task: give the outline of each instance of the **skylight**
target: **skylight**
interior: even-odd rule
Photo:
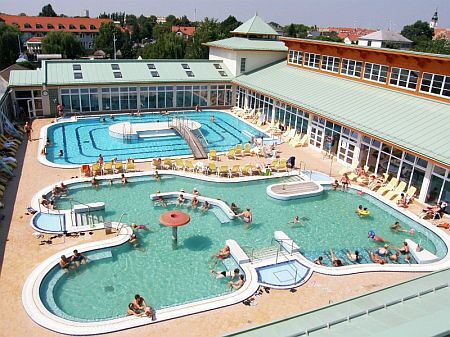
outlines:
[[[118,71],[114,71],[116,72],[113,72],[115,78],[122,78],[122,73]]]
[[[155,64],[151,63],[152,64],[147,64],[148,69],[156,69],[156,68]]]
[[[181,64],[182,68],[185,69],[190,69],[190,68],[188,64]]]
[[[113,70],[120,70],[120,68],[119,64],[111,64],[112,71]]]
[[[214,64],[214,67],[217,69],[222,69],[221,65],[219,64]]]
[[[74,79],[83,79],[83,76],[81,72],[74,72]]]
[[[159,73],[157,72],[159,71],[152,71],[150,72],[152,77],[160,77]]]
[[[191,71],[186,71],[187,76],[190,77],[195,77],[194,73]]]
[[[227,77],[228,76],[226,72],[224,71],[219,71],[219,74],[223,77]]]
[[[80,71],[81,69],[81,65],[79,64],[73,64],[73,70],[76,71]]]

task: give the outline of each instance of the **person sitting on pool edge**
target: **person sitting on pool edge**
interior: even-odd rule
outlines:
[[[370,257],[372,262],[375,263],[383,265],[385,264],[385,260],[380,257],[380,256],[373,252],[369,251],[368,252],[368,253]]]
[[[201,209],[202,212],[206,212],[210,207],[210,206],[209,202],[205,200]]]
[[[350,252],[352,251],[347,251],[346,254],[347,258],[352,262],[359,262],[360,258],[361,258],[359,254],[359,251],[357,250],[356,249],[354,253]]]
[[[334,250],[330,249],[330,256],[333,267],[338,267],[343,266],[342,261],[335,256],[333,251]]]
[[[199,202],[197,198],[195,196],[191,201],[190,206],[192,209],[196,209],[198,206]]]
[[[176,201],[177,206],[180,206],[184,204],[185,200],[183,194],[180,194],[178,198],[177,199],[177,203]]]
[[[71,258],[71,262],[73,262],[74,263],[76,268],[77,268],[82,264],[86,264],[88,261],[87,257],[83,254],[78,252],[79,251],[75,249],[73,252],[73,256]]]
[[[320,256],[313,261],[316,265],[321,265],[321,266],[325,265],[323,263],[323,258],[324,257]]]
[[[230,255],[230,247],[227,245],[226,245],[217,253],[212,255],[211,257],[212,259],[221,260],[228,258]]]
[[[335,192],[337,189],[340,185],[338,180],[335,180],[331,185],[332,188]]]
[[[163,196],[158,196],[158,198],[155,202],[154,205],[157,206],[167,207],[167,204],[164,199]]]
[[[139,244],[138,239],[136,235],[136,234],[132,233],[128,241],[135,249]]]
[[[74,269],[75,267],[72,263],[71,259],[69,259],[64,255],[62,255],[60,260],[59,263],[59,264],[61,268],[64,272],[68,272],[70,268],[71,269]]]
[[[230,278],[230,280],[234,280],[234,279],[239,277],[240,272],[239,268],[236,268],[232,271],[224,271],[218,272],[213,269],[210,271],[213,276],[217,279],[226,278]]]
[[[228,287],[229,291],[237,290],[241,288],[244,285],[245,281],[244,275],[240,274],[242,275],[239,275],[239,280],[235,282],[230,281],[228,284]]]

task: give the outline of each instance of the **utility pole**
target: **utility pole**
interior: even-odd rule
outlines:
[[[194,8],[194,22],[198,21],[196,19],[196,8]]]
[[[116,36],[114,32],[113,35],[113,44],[114,56],[114,60],[116,60]]]
[[[18,39],[19,53],[19,57],[22,52],[21,48],[21,44],[20,35],[17,35]]]

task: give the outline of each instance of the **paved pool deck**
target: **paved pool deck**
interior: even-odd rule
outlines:
[[[15,171],[16,177],[8,183],[3,202],[7,205],[0,213],[6,217],[0,221],[0,297],[0,309],[2,313],[0,320],[0,335],[9,336],[57,336],[59,335],[41,327],[29,318],[22,307],[21,294],[24,282],[34,267],[45,259],[63,249],[71,247],[75,248],[80,244],[92,241],[105,239],[104,231],[97,231],[92,235],[64,238],[53,238],[52,244],[40,245],[40,241],[32,235],[33,230],[29,224],[31,217],[26,211],[32,197],[37,191],[56,182],[80,175],[78,169],[57,169],[44,166],[37,161],[38,143],[36,139],[31,142],[21,144],[17,157],[19,164]],[[327,276],[314,273],[307,283],[293,292],[275,289],[263,294],[256,306],[251,307],[240,304],[173,320],[115,333],[108,335],[115,336],[197,336],[217,336],[279,319],[377,289],[420,276],[420,273],[394,273],[378,272],[344,276]],[[309,148],[293,148],[283,143],[279,148],[283,159],[293,155],[307,163],[307,169],[317,170],[336,177],[342,166],[323,157],[321,153]],[[220,164],[228,165],[263,162],[255,157],[247,157],[237,161],[224,159]],[[33,136],[37,138],[41,127],[51,122],[50,118],[33,121]],[[150,169],[150,163],[138,163],[137,168],[143,170]],[[421,205],[410,207],[411,210],[420,209]]]

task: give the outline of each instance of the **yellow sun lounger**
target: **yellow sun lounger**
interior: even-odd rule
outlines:
[[[387,192],[392,190],[396,187],[398,183],[398,179],[394,177],[394,178],[391,179],[387,185],[380,187],[377,191],[378,194],[382,195]]]
[[[215,164],[213,163],[208,163],[207,172],[207,174],[217,173],[217,169]]]
[[[405,189],[407,185],[406,182],[402,181],[401,181],[395,189],[387,192],[385,196],[385,198],[387,198],[389,200],[393,198],[403,192],[404,192]]]
[[[114,166],[115,173],[122,173],[123,171],[123,163],[121,162],[116,162]]]
[[[241,169],[240,171],[240,167],[239,165],[234,165],[230,170],[229,172],[229,176],[230,178],[234,176],[242,176]]]
[[[136,170],[135,163],[130,161],[126,163],[126,172],[135,172]]]
[[[251,151],[251,147],[250,143],[246,143],[244,146],[243,153],[244,156],[250,156],[252,155]]]
[[[216,161],[217,159],[217,154],[216,150],[210,150],[208,156],[208,160],[211,160]]]
[[[417,188],[413,186],[410,186],[408,190],[404,193],[411,198],[413,198],[417,190]],[[394,198],[393,202],[398,202],[401,198],[400,193],[396,198]]]
[[[113,169],[112,164],[111,162],[105,162],[103,166],[103,170],[104,174],[111,174],[113,173]]]
[[[235,153],[235,149],[230,149],[227,153],[227,158],[230,159],[236,159]]]
[[[195,167],[192,162],[191,160],[186,160],[184,166],[185,170],[193,172],[195,171]]]
[[[222,165],[217,173],[217,177],[218,175],[219,177],[224,175],[227,176],[229,175],[229,170],[228,166],[224,165]]]

